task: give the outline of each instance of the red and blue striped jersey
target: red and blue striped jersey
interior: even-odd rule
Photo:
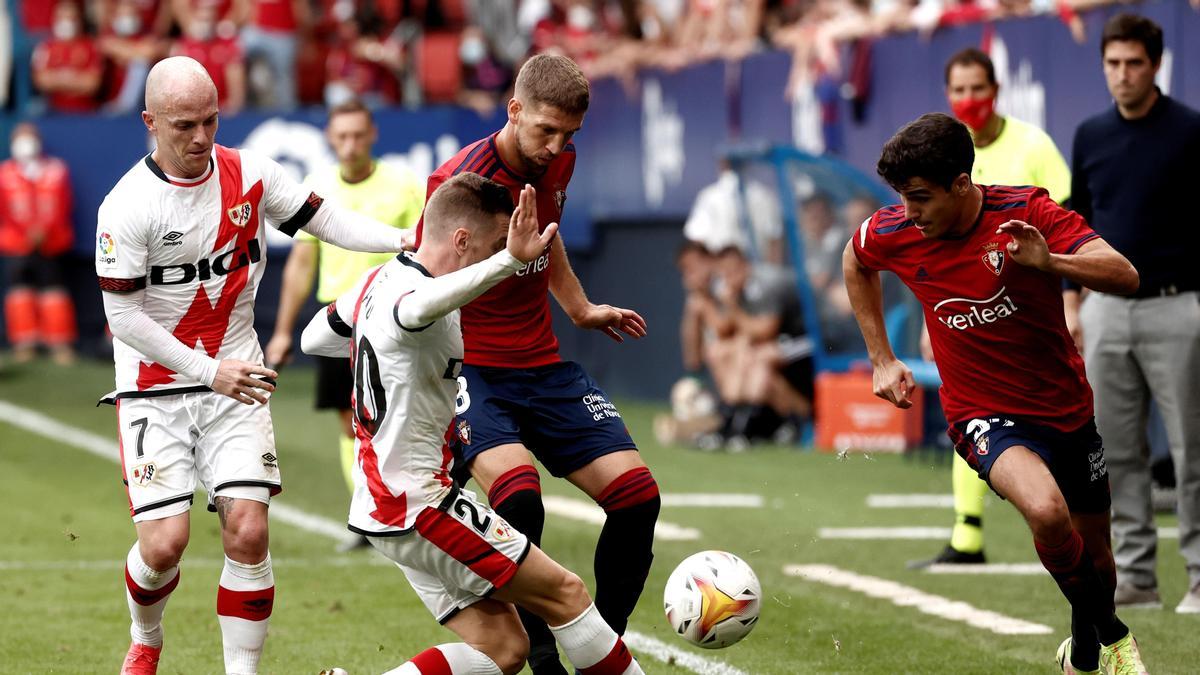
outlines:
[[[559,362],[558,343],[553,332],[548,294],[551,252],[549,246],[537,259],[469,304],[462,308],[462,326],[465,343],[465,363],[472,366],[527,368]],[[509,188],[515,204],[524,185],[529,184],[536,188],[538,215],[541,229],[560,220],[569,182],[575,165],[575,147],[569,143],[540,177],[526,177],[505,163],[497,149],[495,133],[464,148],[437,169],[428,180],[426,201],[441,184],[458,173],[472,172],[495,181]],[[423,231],[423,218],[417,227],[417,244],[419,248]]]

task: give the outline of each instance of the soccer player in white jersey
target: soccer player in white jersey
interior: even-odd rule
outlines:
[[[518,604],[547,621],[571,663],[590,675],[626,675],[643,673],[620,638],[599,615],[581,580],[552,560],[490,508],[452,482],[451,438],[469,444],[469,430],[454,422],[456,398],[467,395],[459,387],[464,350],[459,308],[532,262],[548,248],[558,228],[553,222],[539,236],[535,189],[526,184],[514,212],[509,188],[472,173],[461,173],[439,186],[424,208],[425,240],[417,254],[404,254],[372,270],[310,322],[301,339],[304,352],[331,357],[350,355],[355,375],[353,406],[357,451],[349,529],[366,536],[377,549],[396,562],[435,618],[462,638],[463,642],[439,645],[420,653],[391,673],[399,675],[496,675],[521,671],[530,645],[513,604]]]
[[[265,265],[267,223],[290,235],[300,228],[344,248],[372,252],[397,251],[403,246],[398,230],[330,206],[286,176],[278,164],[262,156],[213,144],[218,124],[217,92],[207,72],[194,60],[176,56],[158,63],[147,76],[144,122],[158,146],[119,181],[99,208],[96,268],[114,344],[117,390],[105,400],[116,403],[125,484],[138,539],[129,552],[125,575],[132,641],[121,673],[155,674],[162,646],[162,617],[167,598],[179,581],[179,562],[189,537],[189,511],[197,480],[206,488],[211,508],[219,514],[225,558],[217,595],[217,612],[223,639],[226,673],[256,673],[273,604],[274,584],[268,545],[267,507],[271,496],[282,489],[267,399],[276,373],[261,366],[262,354],[253,326],[253,302]]]

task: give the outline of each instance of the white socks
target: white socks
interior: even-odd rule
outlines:
[[[131,616],[130,634],[134,642],[157,648],[162,647],[162,619],[168,597],[177,585],[179,577],[179,567],[175,566],[165,571],[157,571],[150,568],[141,558],[138,543],[135,541],[127,557],[125,573],[127,600]]]
[[[245,564],[234,561],[226,557],[217,596],[217,612],[223,639],[225,666],[227,674],[252,675],[257,673],[258,664],[267,635],[269,618],[272,612],[275,588],[269,552],[264,560],[256,564]]]
[[[563,626],[549,627],[570,662],[579,670],[588,669],[591,675],[641,675],[643,672],[620,638],[604,620],[593,603],[580,615]]]
[[[502,671],[488,656],[464,643],[450,643],[427,649],[396,669],[389,671],[383,675],[502,675]]]

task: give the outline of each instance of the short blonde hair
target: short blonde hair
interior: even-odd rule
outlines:
[[[541,104],[551,106],[569,114],[577,114],[587,112],[590,100],[590,90],[589,83],[576,63],[566,56],[548,54],[538,54],[529,59],[520,70],[515,83],[515,97],[526,105]]]

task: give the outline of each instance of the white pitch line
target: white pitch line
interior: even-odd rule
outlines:
[[[119,461],[118,447],[114,441],[64,423],[35,411],[0,400],[0,421],[55,441],[60,442],[114,461]],[[655,638],[628,629],[624,636],[627,646],[640,650],[663,663],[674,664],[699,675],[747,675],[743,672],[722,662],[709,659],[663,643]],[[301,529],[340,541],[346,537],[345,525],[337,521],[289,507],[273,500],[270,511],[281,521]],[[700,535],[699,531],[668,524],[668,530],[675,537],[697,539]],[[656,531],[656,537],[665,539],[661,520]],[[546,495],[547,500],[554,498]]]
[[[752,494],[717,493],[710,494],[704,493],[666,493],[661,495],[661,502],[663,507],[715,507],[738,508],[762,508],[766,504],[762,495]]]
[[[125,559],[119,560],[54,560],[32,561],[8,560],[0,561],[0,571],[67,571],[71,570],[90,571],[119,571],[127,564]],[[380,554],[359,555],[322,558],[272,558],[273,567],[284,568],[358,567],[367,566],[394,567],[394,563]],[[186,561],[187,567],[221,568],[224,564],[224,559],[187,557]]]
[[[744,671],[719,661],[710,660],[693,653],[665,643],[657,639],[643,634],[627,631],[623,638],[628,647],[649,654],[657,660],[665,663],[672,664],[703,675],[747,675]]]
[[[954,508],[954,497],[950,494],[869,494],[866,501],[867,506],[871,508]]]
[[[951,532],[950,528],[915,526],[899,526],[895,527],[826,528],[818,528],[818,537],[824,539],[863,540],[930,540],[949,539]],[[1179,529],[1174,526],[1158,527],[1158,537],[1164,539],[1179,539]]]
[[[556,515],[575,520],[598,525],[603,525],[607,517],[603,510],[593,503],[554,495],[543,495],[543,502],[546,513]],[[660,520],[656,524],[655,535],[656,539],[667,541],[688,541],[700,539],[701,535],[699,530]]]
[[[1048,573],[1040,563],[987,563],[985,564],[933,564],[924,569],[925,573],[949,575],[1040,575]]]
[[[885,579],[858,574],[832,566],[816,564],[812,565],[789,565],[784,568],[785,574],[818,583],[853,590],[874,598],[887,600],[898,606],[914,608],[923,613],[968,624],[973,627],[1005,635],[1045,635],[1053,632],[1049,626],[1025,621],[987,610],[977,608],[967,603],[924,592],[918,589]]]
[[[824,539],[849,539],[870,540],[893,539],[916,540],[932,540],[949,539],[951,532],[951,528],[933,527],[863,527],[859,528],[819,528],[818,537]]]

